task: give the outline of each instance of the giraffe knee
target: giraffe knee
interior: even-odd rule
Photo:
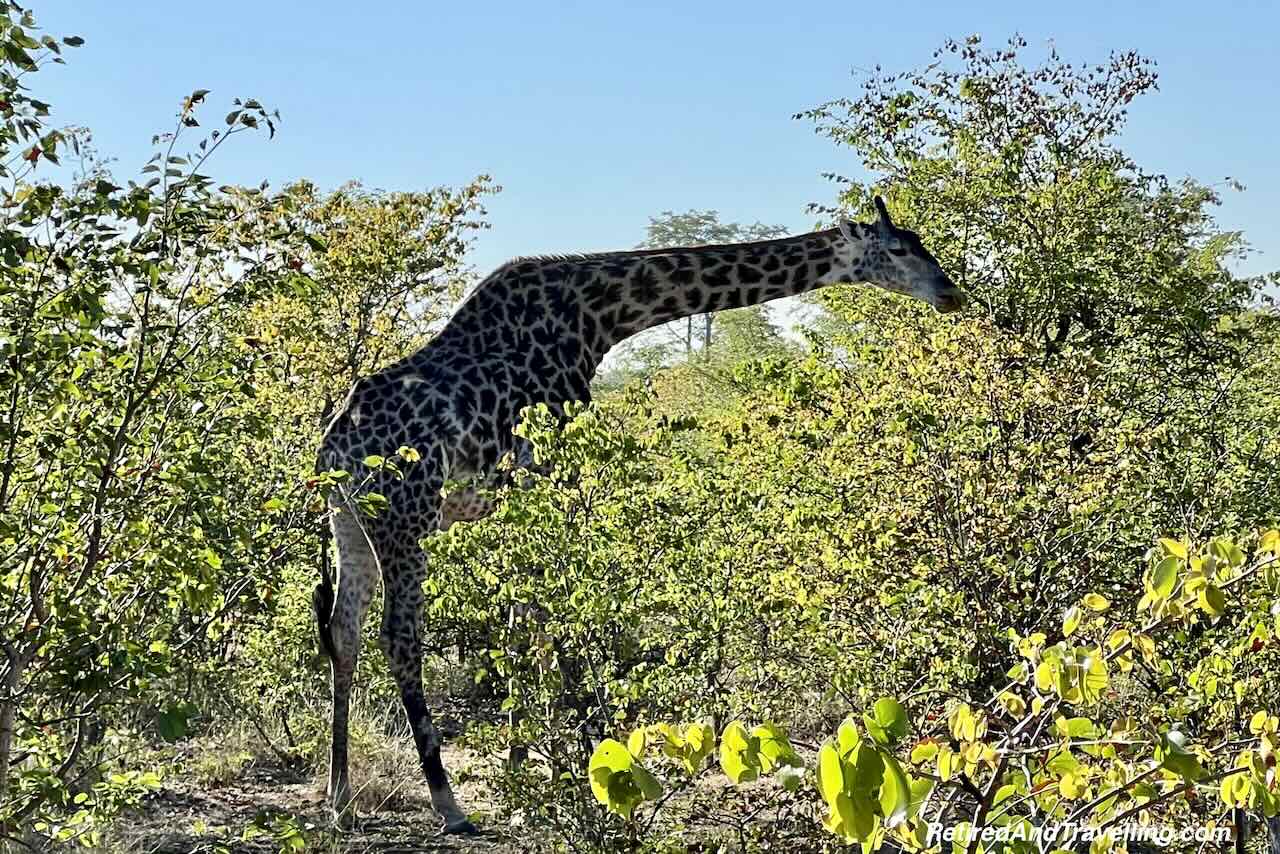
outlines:
[[[378,643],[393,676],[400,683],[421,678],[422,657],[419,651],[420,641],[417,633],[405,627],[400,620],[384,620],[378,635]]]
[[[349,613],[342,613],[336,608],[328,627],[332,656],[335,665],[352,666],[359,651],[359,629],[355,622],[354,615]]]
[[[344,591],[350,595],[350,590],[345,591],[339,590],[327,628],[333,656],[336,665],[353,666],[360,650],[360,632],[365,610],[360,596],[343,595]]]

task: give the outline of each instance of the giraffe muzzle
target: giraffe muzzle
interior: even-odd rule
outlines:
[[[933,304],[939,313],[946,314],[958,311],[964,307],[966,300],[964,293],[953,284],[938,291]]]

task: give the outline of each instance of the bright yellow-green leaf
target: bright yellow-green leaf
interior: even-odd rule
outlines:
[[[864,723],[873,739],[881,744],[892,746],[905,736],[908,728],[908,719],[906,711],[896,699],[886,697],[877,701],[871,715],[864,715]]]
[[[750,734],[758,740],[762,770],[767,773],[783,765],[789,766],[802,764],[783,730],[775,725],[768,723],[757,726]]]
[[[997,697],[998,701],[1009,713],[1015,717],[1020,718],[1025,714],[1027,706],[1025,701],[1018,695],[1010,691],[1004,691]]]
[[[1080,680],[1078,685],[1080,700],[1086,703],[1094,703],[1101,699],[1103,693],[1109,685],[1109,674],[1103,652],[1099,649],[1084,654],[1080,660]]]
[[[1083,717],[1067,718],[1059,715],[1055,722],[1055,728],[1061,735],[1076,738],[1090,739],[1097,738],[1099,734],[1099,730],[1092,720]]]
[[[706,757],[715,749],[716,743],[714,730],[710,725],[703,723],[696,723],[688,726],[683,738],[683,748],[680,754],[687,771],[691,774],[697,773]]]
[[[721,739],[720,762],[722,768],[731,781],[737,784],[754,780],[758,777],[760,770],[759,740],[752,737],[741,723],[735,721],[726,726]]]
[[[834,742],[829,739],[820,748],[818,759],[818,772],[817,781],[819,792],[827,803],[834,807],[836,795],[844,791],[845,779],[843,765],[839,749]]]
[[[851,718],[846,718],[841,724],[837,731],[837,746],[842,756],[847,756],[857,747],[861,739],[858,731],[856,725]]]
[[[1197,605],[1204,611],[1214,617],[1221,617],[1225,612],[1225,597],[1222,590],[1215,585],[1209,584],[1201,589],[1197,597]]]
[[[1251,717],[1249,725],[1250,732],[1255,735],[1260,735],[1265,732],[1275,732],[1280,724],[1280,718],[1274,715],[1270,715],[1265,711],[1257,711]]]
[[[911,799],[911,791],[907,778],[896,758],[887,753],[882,753],[883,767],[883,778],[879,799],[886,828],[893,828],[906,819]]]
[[[946,744],[940,746],[937,755],[937,771],[938,775],[942,780],[946,781],[951,779],[957,769],[957,754]]]
[[[1280,530],[1272,529],[1262,533],[1259,544],[1259,550],[1263,552],[1269,552],[1273,554],[1280,554]]]
[[[1244,772],[1224,777],[1220,785],[1220,798],[1227,807],[1243,807],[1248,805],[1248,798],[1251,791],[1251,782]]]
[[[1154,566],[1151,581],[1152,589],[1159,598],[1168,598],[1172,593],[1176,585],[1178,572],[1179,562],[1178,558],[1170,556],[1163,559]]]
[[[1110,600],[1100,594],[1094,593],[1089,593],[1082,600],[1084,605],[1091,610],[1095,612],[1105,612],[1110,606]]]
[[[929,739],[919,743],[911,750],[910,759],[913,764],[920,764],[930,761],[937,755],[939,747],[936,741]]]
[[[1069,800],[1075,800],[1084,797],[1088,790],[1088,785],[1087,780],[1082,775],[1075,772],[1070,772],[1062,776],[1059,782],[1059,790],[1063,797]]]
[[[643,800],[643,796],[635,782],[632,772],[634,761],[632,755],[623,744],[613,739],[605,739],[596,748],[591,757],[588,768],[591,788],[597,800],[611,810],[628,817],[636,804]]]
[[[1047,693],[1053,690],[1057,683],[1058,675],[1058,669],[1055,663],[1048,660],[1044,660],[1037,666],[1035,676],[1037,689],[1042,693]]]
[[[1068,609],[1064,617],[1063,626],[1063,632],[1065,636],[1070,637],[1077,630],[1082,618],[1082,610],[1078,607],[1074,606]]]

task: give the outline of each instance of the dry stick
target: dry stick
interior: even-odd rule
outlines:
[[[982,794],[974,814],[973,824],[975,828],[982,826],[992,805],[992,799],[998,788],[1000,780],[1008,762],[1008,757],[1002,757],[986,789]],[[967,854],[974,854],[981,839],[981,834],[975,834],[971,840],[967,849]]]
[[[1190,782],[1177,787],[1156,798],[1133,807],[1114,817],[1100,827],[1098,831],[1103,831],[1123,821],[1131,816],[1152,808],[1164,802],[1193,789],[1198,785],[1206,785],[1236,774],[1249,772],[1251,768],[1244,766],[1208,776],[1198,781]]]
[[[1068,816],[1067,822],[1073,822],[1078,818],[1088,813],[1105,801],[1131,788],[1161,770],[1161,766],[1157,765],[1119,785],[1114,787],[1078,809]]]
[[[248,715],[249,720],[253,728],[269,749],[273,753],[288,766],[292,766],[298,763],[300,757],[279,748],[265,731],[256,713],[251,711]]]

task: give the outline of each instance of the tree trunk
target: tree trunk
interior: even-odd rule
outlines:
[[[9,785],[9,777],[19,684],[25,664],[22,656],[8,644],[5,644],[6,665],[3,682],[0,686],[0,806],[7,800]]]

